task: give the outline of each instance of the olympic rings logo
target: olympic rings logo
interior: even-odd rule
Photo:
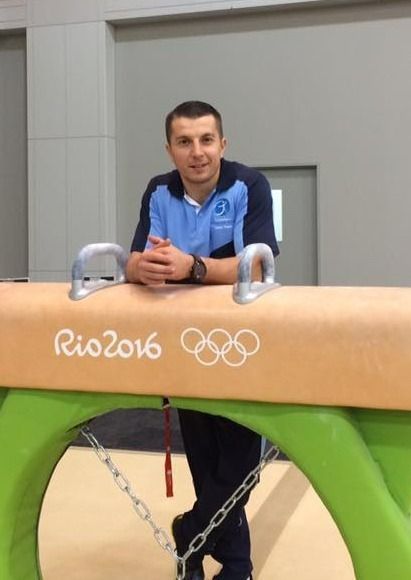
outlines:
[[[181,335],[181,344],[185,351],[194,355],[197,361],[204,366],[211,366],[217,363],[220,359],[230,367],[238,367],[243,365],[246,361],[248,357],[253,355],[260,349],[260,339],[254,331],[247,329],[241,329],[233,336],[226,330],[219,328],[211,330],[206,337],[199,329],[191,327],[186,329]]]

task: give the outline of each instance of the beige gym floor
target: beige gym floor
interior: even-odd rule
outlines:
[[[39,531],[41,564],[44,580],[171,580],[175,579],[173,559],[154,541],[152,529],[137,516],[128,497],[114,484],[111,474],[90,449],[70,448],[59,463],[51,481],[43,505]],[[350,556],[333,521],[307,480],[293,464],[281,461],[268,465],[262,474],[260,483],[252,493],[247,509],[250,522],[253,546],[254,578],[260,580],[355,580]],[[137,496],[147,503],[157,524],[168,531],[174,515],[189,508],[193,500],[192,487],[185,456],[173,455],[174,498],[166,498],[163,471],[164,455],[155,453],[112,451],[111,455],[117,466],[126,474]],[[205,563],[207,580],[220,568],[209,556]]]

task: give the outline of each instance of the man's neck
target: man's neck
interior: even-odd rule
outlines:
[[[214,180],[213,179],[213,183],[199,184],[186,184],[183,180],[184,189],[188,196],[189,196],[193,199],[198,203],[202,205],[210,195],[215,189],[218,181],[218,179]]]

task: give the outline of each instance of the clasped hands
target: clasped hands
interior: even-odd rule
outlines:
[[[164,239],[157,236],[149,235],[148,240],[152,245],[152,247],[143,251],[138,262],[138,277],[141,283],[148,285],[159,285],[164,284],[167,280],[174,281],[182,280],[189,277],[193,262],[193,257],[189,254],[185,253],[173,246],[170,239]]]

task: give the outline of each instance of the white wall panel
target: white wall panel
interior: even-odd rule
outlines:
[[[51,272],[70,272],[72,262],[82,245],[95,241],[115,240],[116,222],[114,116],[114,51],[115,47],[113,30],[103,22],[85,22],[73,24],[31,27],[28,31],[29,89],[29,115],[28,120],[31,152],[29,167],[30,199],[30,229],[32,236],[30,259],[31,273],[42,279],[43,275],[50,279]],[[48,195],[55,215],[55,223],[49,223],[44,216]],[[54,252],[57,229],[60,233],[58,257]],[[59,182],[54,171],[61,171]],[[54,195],[54,187],[58,192],[57,201]],[[49,164],[46,158],[50,152]]]
[[[236,11],[247,9],[251,10],[267,8],[302,7],[309,7],[319,5],[334,5],[341,4],[342,0],[193,0],[189,1],[183,0],[105,0],[105,10],[104,15],[106,19],[116,21],[124,19],[151,18],[172,15],[192,15],[206,13],[230,12],[231,15]],[[345,4],[358,3],[358,0],[344,0]],[[363,2],[370,2],[374,0],[363,0]]]
[[[99,192],[100,186],[99,143],[99,138],[83,138],[79,139],[68,139],[67,144],[67,211],[68,257],[70,266],[81,247],[91,242],[101,241],[100,214]]]
[[[115,31],[113,27],[104,23],[98,24],[99,45],[98,49],[99,59],[99,101],[100,105],[99,110],[100,117],[99,119],[100,135],[115,137]]]
[[[28,80],[28,138],[52,137],[54,138],[66,136],[66,109],[67,105],[66,90],[66,49],[65,30],[63,26],[54,26],[52,27],[41,27],[28,29],[27,33],[28,51],[27,58]]]
[[[115,171],[115,140],[110,138],[82,138],[68,140],[67,151],[67,221],[68,243],[68,272],[79,250],[86,244],[107,241],[115,242],[116,224]],[[91,265],[90,270],[98,269],[100,273],[104,270],[105,264],[102,260],[95,260]],[[106,264],[110,267],[110,259]]]
[[[99,143],[100,184],[99,191],[100,222],[101,232],[101,241],[113,242],[117,242],[117,219],[116,210],[117,206],[116,189],[116,140],[113,138],[100,138]]]
[[[39,26],[59,24],[65,24],[77,22],[97,21],[101,16],[102,8],[102,2],[98,0],[28,0],[28,12],[27,17],[29,26]]]
[[[29,142],[29,191],[31,222],[30,233],[30,270],[61,270],[66,269],[67,255],[66,241],[67,237],[66,218],[67,213],[66,200],[66,141],[62,139],[44,139]]]
[[[116,8],[123,9],[129,7],[133,7],[137,9],[141,9],[150,8],[154,9],[169,8],[175,8],[183,6],[201,10],[205,7],[213,8],[219,6],[233,9],[243,7],[276,6],[296,5],[327,3],[325,0],[193,0],[189,1],[185,0],[106,0],[106,8]],[[336,0],[329,0],[330,5],[332,3],[337,4]]]
[[[26,24],[26,0],[0,0],[0,30],[20,28],[24,28]]]
[[[88,136],[95,136],[99,134],[99,111],[100,107],[99,88],[99,77],[101,73],[99,54],[99,32],[97,23],[80,24],[66,26],[67,60],[67,137]]]
[[[263,8],[306,7],[320,5],[324,6],[342,4],[357,3],[359,0],[207,0],[192,0],[188,2],[184,0],[0,0],[0,29],[23,29],[27,26],[45,26],[95,21],[116,21],[169,16],[174,15],[229,12],[245,9],[250,10]],[[362,3],[367,2],[375,2],[375,0],[362,0]]]

